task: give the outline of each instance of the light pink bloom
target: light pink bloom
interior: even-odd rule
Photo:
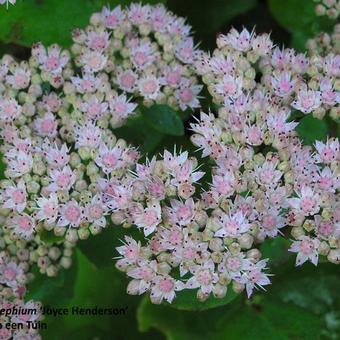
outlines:
[[[102,129],[95,125],[96,124],[92,121],[88,121],[84,124],[76,127],[76,131],[75,140],[76,138],[75,148],[77,149],[81,147],[97,148],[100,144],[102,136]]]
[[[64,227],[69,226],[75,228],[79,227],[81,221],[84,216],[84,210],[83,208],[79,206],[78,202],[73,199],[62,205],[60,207],[59,214],[60,214],[57,222],[57,226]]]
[[[319,91],[307,90],[299,90],[297,94],[297,99],[293,101],[291,105],[296,109],[304,113],[309,113],[316,109],[320,107],[321,103],[321,94]]]
[[[30,172],[32,168],[33,164],[33,159],[31,154],[28,154],[20,150],[20,151],[13,153],[6,152],[6,157],[11,156],[8,159],[7,167],[8,166],[7,170],[9,177],[15,178],[23,176],[25,174]]]
[[[153,260],[151,261],[141,260],[137,262],[137,267],[128,270],[126,275],[134,279],[129,284],[127,290],[128,293],[131,294],[135,293],[140,295],[151,289],[152,282],[155,278],[157,274],[157,261]]]
[[[169,276],[165,276],[157,275],[153,281],[153,284],[151,289],[150,298],[152,302],[156,304],[160,304],[163,300],[163,299],[170,303],[172,302],[176,295],[175,292],[176,291],[184,290],[185,286],[181,281],[176,280]]]
[[[175,91],[175,96],[178,100],[180,109],[184,111],[188,108],[194,109],[200,107],[200,103],[198,99],[198,95],[201,90],[202,90],[203,86],[201,85],[188,85],[184,84],[186,85],[182,85],[179,89]]]
[[[114,147],[110,149],[103,143],[102,142],[99,146],[99,151],[98,155],[95,160],[96,164],[102,169],[104,173],[108,174],[122,166],[122,149],[119,145]]]
[[[32,51],[32,56],[37,56],[40,64],[41,69],[54,75],[60,74],[68,62],[69,58],[66,54],[62,52],[60,47],[56,44],[48,47],[46,51],[45,47],[40,43],[33,46]]]
[[[9,222],[9,228],[13,229],[13,232],[21,237],[25,239],[31,239],[35,230],[35,223],[32,217],[26,214],[22,214],[20,215],[15,215]]]
[[[102,53],[98,51],[95,51],[89,50],[85,52],[84,53],[81,58],[81,61],[84,67],[85,72],[90,72],[88,73],[94,72],[98,72],[104,69],[107,63],[107,56]]]
[[[170,219],[173,224],[177,224],[182,226],[187,225],[193,221],[195,214],[195,206],[194,202],[192,198],[190,198],[183,202],[174,199],[170,200],[171,208],[170,207],[166,210],[169,215]]]
[[[56,168],[62,168],[66,166],[68,164],[70,157],[68,154],[68,148],[66,144],[64,144],[59,148],[56,144],[53,146],[48,144],[44,149],[43,153],[45,157],[46,160],[51,167]]]
[[[0,121],[9,122],[13,121],[14,120],[20,115],[22,111],[22,107],[19,105],[15,99],[12,99],[0,98]]]
[[[121,24],[124,19],[125,16],[123,10],[122,12],[121,6],[117,6],[112,10],[111,11],[108,7],[104,7],[101,13],[104,23],[106,27],[112,29],[116,28]]]
[[[155,231],[157,227],[161,221],[161,207],[158,201],[157,200],[153,200],[148,203],[147,206],[142,212],[138,213],[134,216],[134,222],[138,228],[142,228],[144,232],[145,236],[148,236]]]
[[[146,98],[154,100],[159,96],[160,92],[160,80],[155,77],[156,76],[147,76],[147,77],[139,79],[138,84],[138,88],[141,95]]]
[[[6,187],[6,188],[3,194],[4,196],[3,208],[11,209],[15,210],[21,214],[24,210],[26,206],[27,201],[26,203],[27,196],[25,183],[23,179],[20,179],[18,183],[11,186]]]
[[[78,77],[71,77],[71,80],[76,89],[79,93],[91,93],[95,92],[100,88],[101,84],[101,80],[93,74],[91,73],[83,73],[82,78]]]
[[[329,164],[334,161],[339,160],[340,156],[340,146],[339,141],[340,140],[331,138],[326,140],[328,141],[325,143],[318,141],[315,142],[315,147],[317,151],[317,153],[316,157],[318,162],[326,164]]]
[[[318,193],[314,192],[312,188],[305,186],[304,185],[298,193],[297,191],[298,198],[292,198],[288,199],[288,202],[293,209],[295,209],[300,212],[305,216],[313,215],[319,212],[320,208],[320,197]]]
[[[85,206],[85,212],[84,214],[86,219],[94,225],[100,228],[104,228],[106,225],[106,216],[108,212],[107,206],[103,203],[102,198],[100,194],[96,194],[93,198],[92,196],[91,202]]]
[[[121,119],[125,119],[129,116],[132,115],[137,107],[137,104],[129,102],[132,99],[128,99],[125,94],[121,94],[121,95],[113,97],[109,102],[110,108],[113,115],[114,117],[115,115]]]
[[[254,289],[259,287],[260,288],[264,290],[266,290],[262,287],[271,283],[268,277],[268,274],[264,273],[263,271],[264,269],[265,271],[268,260],[269,259],[265,259],[258,262],[252,266],[244,273],[242,277],[241,282],[245,284],[248,298],[252,295]]]
[[[141,258],[141,245],[139,241],[138,242],[136,241],[132,238],[128,236],[125,236],[123,244],[125,245],[117,247],[116,249],[120,255],[116,265],[118,269],[124,269],[129,265],[136,264]]]
[[[6,78],[6,82],[12,86],[14,90],[21,90],[27,88],[30,82],[31,76],[31,72],[29,68],[27,67],[16,67],[12,75],[8,75]]]
[[[51,112],[47,112],[43,117],[36,118],[34,121],[34,127],[38,134],[39,135],[43,137],[48,137],[53,138],[57,135],[57,131],[58,123],[54,116]]]
[[[36,218],[39,221],[46,221],[47,224],[51,224],[55,222],[58,216],[59,209],[58,198],[56,193],[51,193],[48,198],[46,197],[39,197],[37,200],[37,206],[38,204]]]
[[[296,266],[300,266],[308,260],[309,260],[316,266],[318,263],[318,248],[321,242],[317,239],[313,239],[308,236],[301,236],[299,240],[293,242],[289,250],[291,252],[299,253],[297,255],[296,262]]]
[[[22,277],[24,273],[22,268],[18,266],[18,264],[13,261],[11,261],[0,266],[0,283],[12,288],[17,288],[19,284],[18,280],[22,279]]]
[[[197,265],[190,267],[190,271],[193,275],[186,283],[186,288],[191,289],[200,288],[203,294],[208,295],[212,292],[214,285],[218,280],[218,276],[215,270],[215,263],[211,260],[207,260],[201,265]]]
[[[218,221],[221,228],[215,232],[215,236],[224,238],[225,237],[229,237],[236,238],[240,236],[248,231],[250,227],[250,225],[244,215],[241,211],[237,211],[236,213],[232,214],[224,214],[222,215],[220,220]]]
[[[74,171],[68,166],[68,165],[61,169],[63,170],[56,169],[52,169],[49,171],[49,175],[51,179],[51,183],[46,187],[46,190],[51,192],[62,191],[66,191],[68,192],[74,184],[76,180],[76,176]]]
[[[106,32],[107,31],[100,32],[94,31],[90,31],[89,33],[88,31],[86,38],[85,43],[87,47],[93,50],[97,50],[99,51],[106,50],[109,45],[110,33]]]
[[[290,95],[293,92],[296,81],[297,80],[291,79],[291,74],[288,72],[284,71],[277,76],[273,76],[271,77],[271,81],[275,94],[279,96],[280,97],[286,97]]]

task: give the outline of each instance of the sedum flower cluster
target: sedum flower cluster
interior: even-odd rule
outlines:
[[[270,283],[266,271],[267,260],[260,260],[261,254],[255,245],[256,226],[253,222],[256,214],[253,199],[242,196],[243,186],[235,177],[235,184],[230,183],[229,191],[235,190],[235,203],[225,199],[219,205],[219,200],[223,195],[216,187],[222,188],[221,182],[222,174],[216,174],[210,191],[198,193],[197,186],[204,173],[198,170],[198,161],[194,158],[189,158],[187,151],[178,154],[165,151],[160,160],[155,157],[143,164],[137,164],[134,173],[127,177],[122,185],[130,194],[111,216],[115,223],[124,223],[126,227],[133,225],[143,231],[147,241],[143,243],[127,235],[122,246],[116,248],[119,254],[116,266],[131,278],[127,291],[131,294],[141,294],[149,291],[152,303],[160,303],[165,300],[171,303],[175,297],[177,291],[188,289],[197,289],[197,298],[203,302],[212,294],[219,299],[225,297],[229,286],[238,293],[246,289],[249,298],[255,288],[262,287]],[[271,216],[267,216],[270,225]],[[104,192],[108,192],[108,187]]]
[[[200,107],[198,95],[202,88],[198,83],[198,79],[193,66],[196,55],[202,53],[196,49],[191,33],[191,27],[185,23],[185,19],[176,16],[162,5],[155,6],[136,4],[132,4],[124,10],[119,5],[112,10],[106,7],[100,12],[92,15],[89,26],[85,30],[76,29],[73,33],[73,39],[74,43],[71,49],[76,56],[75,62],[78,67],[84,68],[86,72],[93,73],[100,75],[104,73],[109,76],[109,81],[119,92],[123,91],[136,98],[141,98],[144,104],[148,106],[154,103],[170,105],[183,111],[188,108],[193,109]]]
[[[239,32],[233,29],[226,35],[220,35],[217,40],[218,47],[211,56],[207,55],[197,61],[197,68],[219,108],[218,117],[202,114],[198,124],[192,126],[195,133],[192,137],[192,141],[203,150],[203,155],[213,158],[218,167],[217,172],[225,175],[227,183],[239,177],[245,182],[244,190],[249,198],[254,197],[258,215],[270,216],[275,230],[287,226],[293,226],[292,235],[295,239],[290,250],[297,253],[297,266],[309,259],[316,265],[320,254],[327,257],[330,262],[340,264],[340,222],[338,214],[340,175],[339,163],[340,159],[339,140],[332,137],[325,142],[317,141],[313,147],[302,145],[295,130],[298,123],[292,115],[293,111],[322,116],[329,111],[338,114],[339,92],[339,55],[330,53],[323,57],[318,55],[320,64],[292,50],[275,48],[267,34],[256,35],[245,30]],[[227,169],[220,164],[230,162],[230,149],[238,156],[239,160],[236,168],[239,172],[230,176]],[[258,239],[263,234],[266,224],[260,220],[258,224]],[[228,199],[234,192],[226,192]],[[224,189],[228,187],[224,183],[220,186]],[[322,86],[328,83],[327,90]],[[313,68],[316,74],[311,74]]]
[[[338,55],[330,53],[323,58],[315,75],[309,70],[316,66],[308,57],[293,50],[275,48],[268,34],[257,35],[244,30],[240,32],[233,29],[226,35],[220,35],[217,40],[218,48],[211,54],[198,55],[196,67],[218,107],[218,115],[202,113],[196,123],[190,124],[193,132],[191,140],[201,151],[203,157],[209,157],[212,165],[211,181],[206,189],[198,194],[195,188],[203,174],[198,169],[198,160],[188,158],[186,151],[180,154],[165,152],[160,160],[153,158],[144,165],[137,164],[135,171],[122,182],[122,189],[130,193],[111,215],[115,223],[142,229],[146,239],[143,243],[139,237],[126,236],[122,246],[117,248],[118,254],[117,268],[125,272],[131,280],[128,286],[128,294],[150,293],[151,302],[173,301],[178,291],[197,288],[197,298],[203,301],[212,295],[221,299],[226,295],[229,283],[236,293],[245,289],[249,297],[255,288],[262,288],[270,283],[266,269],[267,259],[262,259],[258,246],[267,239],[283,236],[289,228],[292,236],[290,252],[297,253],[296,266],[301,265],[308,260],[317,265],[320,257],[336,264],[340,264],[340,221],[339,217],[340,155],[338,138],[329,138],[326,142],[317,141],[312,147],[302,145],[295,130],[299,121],[292,116],[293,111],[321,116],[320,112],[335,112],[339,100],[338,85]]]
[[[27,282],[29,274],[29,265],[26,257],[22,253],[19,261],[17,257],[11,256],[7,251],[0,251],[0,308],[2,312],[0,316],[0,322],[2,326],[0,330],[0,337],[5,340],[14,339],[23,339],[40,340],[41,338],[34,324],[38,322],[42,319],[40,303],[32,300],[25,302],[24,297],[26,290],[25,286]],[[20,326],[9,328],[4,327],[7,323],[19,325],[20,323]]]
[[[223,299],[231,288],[236,294],[245,290],[249,298],[254,290],[270,284],[267,268],[268,259],[263,259],[259,247],[265,240],[287,235],[287,229],[291,232],[291,252],[296,253],[296,266],[310,260],[316,266],[320,258],[340,264],[340,217],[339,210],[340,164],[340,147],[338,138],[330,137],[311,146],[302,145],[296,130],[300,118],[308,114],[321,119],[327,114],[335,120],[339,119],[339,80],[338,25],[332,35],[324,34],[308,42],[308,55],[275,46],[269,35],[232,29],[227,35],[218,35],[216,48],[211,55],[195,48],[189,25],[162,6],[132,4],[125,9],[118,7],[93,14],[88,27],[73,31],[73,44],[69,52],[54,44],[46,48],[40,43],[33,45],[30,60],[19,62],[7,55],[0,60],[0,150],[6,166],[0,185],[0,214],[1,288],[6,300],[21,305],[27,280],[32,279],[31,267],[37,265],[41,273],[53,276],[62,268],[71,267],[73,249],[77,241],[98,234],[110,221],[131,231],[118,249],[117,267],[131,279],[127,289],[130,294],[149,293],[153,303],[172,302],[179,291],[196,289],[198,300],[203,301],[212,296]],[[142,162],[138,150],[115,136],[114,131],[140,110],[138,105],[167,104],[182,111],[199,108],[200,77],[206,86],[217,109],[216,114],[202,112],[191,125],[191,141],[208,161],[212,173],[203,174],[199,162],[185,151],[162,154]]]
[[[6,244],[20,240],[25,240],[25,248],[33,250],[30,257],[33,262],[37,262],[42,272],[55,275],[59,266],[68,267],[74,243],[79,239],[85,239],[91,234],[97,234],[106,224],[107,211],[99,195],[98,180],[111,172],[119,178],[138,157],[138,151],[128,146],[124,140],[117,139],[112,132],[112,128],[116,126],[115,112],[110,111],[109,104],[101,102],[97,97],[120,101],[122,97],[112,91],[110,87],[97,87],[95,80],[84,78],[83,70],[76,74],[72,69],[69,53],[54,45],[46,49],[40,43],[32,47],[32,55],[28,62],[19,63],[9,56],[4,56],[1,61],[0,130],[3,141],[1,149],[6,166],[5,179],[0,182],[1,212],[3,219],[3,231]],[[52,244],[43,240],[46,231],[52,231],[57,238],[57,248]],[[126,103],[128,110],[134,110],[136,104]],[[22,248],[22,242],[17,248]]]

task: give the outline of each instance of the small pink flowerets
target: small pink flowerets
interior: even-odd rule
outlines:
[[[22,324],[19,330],[2,328],[0,333],[2,339],[18,339],[20,338],[40,340],[41,338],[37,330],[32,327],[32,324],[42,319],[40,303],[32,300],[25,302],[24,297],[26,290],[26,285],[28,281],[27,271],[28,267],[27,259],[23,258],[19,259],[15,256],[11,256],[9,252],[5,251],[0,251],[0,307],[4,312],[1,317],[1,322],[8,323]],[[27,313],[27,309],[32,312]]]
[[[215,103],[229,105],[241,100],[242,104],[239,108],[247,108],[247,102],[241,97],[250,95],[258,90],[270,97],[272,102],[280,110],[284,107],[289,110],[295,109],[304,114],[311,114],[315,117],[321,119],[325,116],[326,112],[330,110],[330,116],[337,121],[339,117],[338,105],[340,100],[338,83],[340,59],[336,47],[333,53],[313,55],[308,56],[290,49],[275,47],[268,34],[257,35],[254,31],[249,32],[245,29],[239,32],[233,28],[227,35],[220,34],[217,39],[217,47],[212,55],[201,53],[195,61],[197,74],[201,74]],[[262,77],[260,82],[255,81],[255,75]],[[257,131],[258,136],[254,136],[253,140],[258,140],[260,137]]]
[[[233,234],[238,235],[247,229],[243,221],[244,215],[250,223],[250,234],[259,241],[282,234],[285,227],[292,226],[293,244],[290,250],[298,253],[298,266],[308,260],[317,265],[319,255],[324,256],[332,263],[339,264],[339,223],[337,214],[339,195],[339,140],[330,137],[326,142],[316,141],[314,150],[301,144],[294,129],[300,124],[290,117],[293,110],[298,110],[303,114],[310,114],[321,119],[328,110],[335,120],[339,112],[337,105],[339,100],[337,76],[338,55],[332,53],[315,56],[308,56],[296,53],[293,49],[282,49],[274,47],[268,34],[257,35],[244,29],[240,32],[233,29],[226,35],[218,35],[217,46],[212,55],[204,54],[196,60],[197,72],[201,74],[215,103],[219,105],[218,115],[201,113],[197,123],[191,125],[193,132],[192,141],[202,152],[203,157],[209,156],[217,164],[212,173],[212,188],[205,195],[206,202],[213,206],[221,204],[229,217],[219,217],[222,225],[215,235],[227,236]],[[235,209],[241,203],[242,214]],[[307,243],[313,245],[309,254]],[[302,254],[298,249],[301,244]]]
[[[294,241],[290,251],[298,253],[296,265],[300,265],[309,259],[313,264],[317,265],[319,255],[327,257],[328,261],[336,264],[340,264],[340,229],[339,202],[340,176],[339,166],[340,156],[338,139],[330,138],[325,143],[318,141],[315,144],[315,150],[307,146],[303,146],[299,145],[291,147],[292,156],[290,161],[294,188],[295,193],[292,198],[288,199],[289,209],[287,216],[288,224],[293,226],[292,235],[296,241]]]
[[[71,264],[72,249],[79,238],[83,239],[99,232],[107,225],[106,221],[110,212],[100,193],[99,181],[110,175],[119,181],[137,161],[139,154],[135,149],[128,146],[124,140],[117,139],[112,132],[114,128],[121,126],[130,115],[135,113],[136,105],[124,94],[119,95],[111,85],[106,73],[89,73],[84,69],[76,72],[69,52],[56,45],[45,48],[41,43],[32,46],[32,55],[28,62],[16,62],[11,56],[4,56],[1,60],[0,79],[3,87],[0,98],[0,133],[2,141],[1,150],[6,167],[5,179],[0,182],[1,236],[4,240],[3,249],[15,249],[21,253],[25,247],[28,251],[29,265],[37,264],[41,273],[54,277],[60,268],[68,268]],[[103,45],[108,37],[102,34],[99,40],[90,44],[99,47]],[[49,233],[54,233],[55,241],[46,243]],[[89,57],[95,66],[97,59],[94,55]]]
[[[104,6],[101,12],[93,14],[90,20],[90,25],[85,29],[76,29],[73,33],[73,39],[74,43],[71,49],[76,56],[75,61],[76,65],[83,68],[88,74],[94,74],[100,77],[104,74],[109,76],[110,83],[120,92],[125,92],[134,97],[142,97],[144,105],[150,106],[154,103],[170,105],[181,110],[200,108],[199,96],[202,86],[198,82],[193,65],[195,57],[202,52],[196,49],[191,34],[191,27],[185,23],[185,19],[176,16],[162,5],[150,5],[132,4],[124,9],[119,6],[113,9]]]
[[[265,270],[265,262],[259,261],[261,253],[253,247],[257,228],[253,222],[256,215],[252,200],[237,195],[234,205],[227,206],[226,201],[218,200],[218,194],[213,191],[203,192],[199,199],[195,196],[197,185],[204,174],[197,169],[197,160],[189,157],[188,152],[172,153],[165,151],[161,159],[152,158],[145,165],[137,164],[135,172],[124,180],[121,185],[132,193],[129,197],[129,201],[120,207],[113,209],[112,220],[118,224],[124,223],[126,227],[132,225],[142,230],[147,240],[142,242],[129,236],[125,237],[124,245],[118,247],[117,268],[127,273],[131,280],[127,289],[128,294],[141,294],[148,292],[153,303],[160,303],[164,300],[171,303],[179,292],[186,289],[197,289],[197,299],[204,301],[212,294],[218,298],[224,298],[231,283],[233,291],[240,292],[246,288],[249,297],[255,288],[260,288],[270,283]],[[109,196],[113,187],[104,189]],[[205,198],[209,193],[213,198],[211,202]],[[179,277],[175,276],[178,270]]]

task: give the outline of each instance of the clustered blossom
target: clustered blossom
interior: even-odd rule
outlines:
[[[315,144],[315,151],[311,148],[307,146],[291,146],[291,157],[290,161],[291,173],[294,179],[293,183],[295,195],[287,200],[290,208],[287,216],[287,220],[290,225],[294,226],[292,230],[292,236],[296,239],[289,250],[297,253],[296,265],[301,265],[308,260],[317,265],[319,255],[327,256],[328,261],[339,264],[340,262],[340,216],[339,212],[340,204],[339,196],[340,180],[340,170],[339,166],[340,158],[340,145],[338,139],[331,138],[325,143],[317,141]]]
[[[217,39],[217,47],[211,55],[195,48],[189,25],[162,6],[132,4],[124,10],[119,6],[112,10],[105,8],[91,17],[90,27],[73,31],[73,47],[68,52],[57,45],[46,47],[39,43],[34,45],[29,61],[18,62],[8,55],[0,59],[0,150],[6,166],[4,179],[0,181],[0,283],[2,303],[22,304],[27,280],[32,278],[31,265],[37,265],[41,273],[54,277],[60,268],[70,267],[73,249],[77,241],[99,233],[108,223],[108,219],[131,230],[118,249],[117,267],[131,279],[127,289],[130,294],[149,293],[153,303],[172,302],[180,290],[195,289],[199,300],[205,301],[210,295],[223,299],[230,289],[238,293],[245,290],[249,298],[255,290],[270,284],[266,258],[261,260],[260,243],[284,235],[289,228],[293,238],[289,251],[295,253],[297,267],[308,260],[317,266],[320,256],[335,264],[340,264],[340,147],[338,138],[330,137],[311,146],[302,145],[295,130],[301,117],[308,113],[321,120],[326,114],[336,120],[340,117],[338,25],[331,36],[324,34],[308,42],[309,55],[275,46],[268,35],[232,29],[227,35],[220,34]],[[182,111],[200,107],[198,77],[201,77],[218,108],[217,115],[202,112],[191,126],[193,143],[211,163],[211,178],[198,190],[204,176],[197,161],[186,152],[164,152],[161,158],[154,157],[141,164],[139,151],[114,135],[114,130],[139,111],[138,105],[167,104]],[[0,333],[0,337],[11,337],[11,333]],[[134,236],[136,228],[142,237]]]
[[[166,104],[184,111],[188,108],[194,109],[200,106],[198,95],[202,88],[198,83],[193,65],[196,55],[202,53],[196,49],[191,33],[191,27],[186,23],[184,18],[178,17],[161,5],[154,6],[137,4],[132,4],[124,10],[119,5],[112,10],[104,7],[102,11],[92,15],[89,26],[85,30],[77,29],[73,32],[74,44],[70,50],[76,55],[75,64],[85,69],[85,76],[94,76],[100,79],[103,74],[108,75],[110,84],[125,95],[142,98],[145,106],[153,103]],[[113,104],[113,110],[121,110],[121,104]]]
[[[282,232],[284,227],[293,226],[292,235],[295,239],[289,251],[297,253],[297,266],[308,260],[317,265],[319,255],[326,256],[329,261],[340,264],[340,249],[339,218],[337,211],[339,207],[339,197],[340,159],[338,139],[330,138],[326,142],[316,141],[314,147],[302,146],[295,131],[298,122],[291,118],[292,111],[297,110],[305,114],[310,113],[317,116],[322,111],[323,115],[328,111],[338,112],[339,92],[337,92],[339,71],[339,55],[332,54],[322,57],[320,66],[325,74],[309,81],[305,71],[317,66],[303,54],[297,54],[294,50],[274,48],[269,36],[265,34],[257,35],[244,29],[241,33],[233,29],[226,35],[220,35],[217,40],[218,47],[211,56],[207,55],[197,61],[197,69],[202,75],[215,102],[220,105],[217,118],[211,114],[202,114],[197,124],[192,124],[193,133],[192,142],[201,149],[203,156],[210,156],[218,166],[213,172],[213,185],[215,189],[211,195],[218,193],[228,200],[228,207],[237,201],[231,197],[240,185],[239,193],[243,192],[255,208],[254,222],[257,226],[256,240],[275,236]],[[260,81],[255,80],[255,76],[259,76]]]
[[[125,227],[133,225],[142,230],[146,238],[145,243],[126,235],[122,246],[116,248],[119,254],[116,266],[131,278],[127,290],[129,294],[140,294],[148,292],[153,303],[160,303],[164,300],[171,303],[176,296],[176,292],[187,289],[197,289],[197,298],[203,302],[212,294],[218,298],[223,298],[229,289],[239,292],[246,289],[249,298],[255,288],[262,288],[270,283],[266,269],[267,260],[260,260],[261,254],[255,246],[255,236],[260,232],[254,221],[258,218],[267,220],[266,229],[262,230],[262,239],[269,233],[273,238],[279,231],[275,220],[280,218],[273,207],[272,215],[258,217],[254,206],[255,200],[251,197],[242,196],[243,184],[239,184],[239,178],[233,178],[226,173],[217,173],[213,180],[210,191],[205,191],[197,197],[196,188],[204,174],[198,168],[197,159],[188,157],[187,151],[178,154],[165,151],[160,160],[155,157],[143,164],[137,164],[135,172],[126,178],[119,192],[127,189],[131,195],[125,195],[126,199],[113,210],[112,218],[115,223],[120,224],[124,223]],[[235,196],[235,203],[228,200],[229,195]],[[222,193],[218,188],[229,190],[229,194]],[[113,189],[107,185],[105,191]],[[222,185],[223,179],[226,184]]]
[[[331,19],[336,19],[339,17],[340,9],[340,1],[338,0],[314,0],[317,4],[315,8],[315,12],[318,16],[322,16],[326,15],[327,16]]]
[[[239,32],[233,28],[227,35],[220,34],[217,39],[217,47],[212,55],[204,54],[196,61],[197,72],[202,74],[204,82],[208,85],[208,89],[216,103],[228,105],[242,97],[242,88],[244,95],[252,91],[260,90],[264,96],[271,96],[277,105],[289,111],[297,110],[303,114],[311,114],[317,118],[322,119],[328,111],[333,119],[338,120],[340,113],[338,105],[340,100],[339,85],[340,55],[329,51],[326,55],[313,55],[309,57],[302,53],[298,53],[292,49],[275,47],[268,34],[262,34],[258,35],[254,32],[249,32],[245,29]],[[259,71],[261,75],[261,82],[256,82],[255,78]]]
[[[32,50],[32,56],[28,62],[17,63],[6,55],[2,60],[2,89],[0,99],[0,107],[1,135],[4,142],[1,148],[6,166],[5,175],[6,179],[1,182],[1,202],[2,214],[6,217],[4,226],[12,238],[20,238],[29,241],[44,230],[53,231],[56,236],[65,236],[66,241],[73,243],[79,238],[83,239],[88,237],[90,233],[95,234],[105,227],[107,211],[100,196],[98,182],[100,178],[104,178],[111,173],[119,179],[138,158],[138,151],[126,145],[126,141],[115,138],[109,120],[117,115],[101,102],[97,102],[97,96],[111,96],[112,100],[120,101],[120,96],[115,96],[109,88],[100,93],[95,86],[93,96],[88,96],[81,91],[69,93],[67,89],[75,78],[70,66],[68,53],[54,45],[46,49],[38,43]]]
[[[34,326],[42,317],[40,310],[40,303],[32,300],[25,302],[23,297],[24,297],[26,290],[27,277],[28,263],[22,258],[19,262],[17,257],[13,257],[5,251],[0,251],[0,308],[2,312],[0,316],[0,324],[4,326],[0,330],[0,338],[5,340],[14,339],[23,339],[40,340],[41,338]],[[5,327],[6,323],[15,324],[19,324],[23,327],[9,328],[9,329]]]

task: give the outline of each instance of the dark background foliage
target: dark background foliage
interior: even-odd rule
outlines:
[[[127,315],[100,317],[71,316],[54,318],[47,316],[48,329],[42,333],[45,339],[60,339],[64,337],[79,339],[253,339],[340,339],[340,274],[335,266],[323,263],[316,268],[310,264],[298,269],[294,269],[294,260],[287,252],[287,239],[281,238],[266,242],[262,247],[264,257],[271,257],[272,285],[264,292],[257,293],[250,301],[242,294],[236,298],[230,291],[224,300],[209,300],[203,304],[195,302],[193,295],[182,294],[174,306],[163,305],[157,306],[151,305],[147,298],[126,295],[127,279],[114,268],[112,257],[116,256],[114,248],[120,243],[125,231],[116,225],[94,238],[80,242],[74,257],[74,264],[71,269],[62,271],[57,278],[47,278],[38,274],[36,279],[29,286],[29,298],[35,298],[52,307],[127,307]],[[323,30],[330,31],[334,23],[324,18],[317,18],[314,13],[314,2],[310,0],[178,0],[159,1],[144,1],[154,3],[163,2],[176,14],[187,17],[201,48],[213,50],[217,32],[227,32],[232,26],[239,29],[245,27],[251,30],[255,26],[257,32],[270,32],[277,45],[291,46],[303,52],[306,39]],[[76,27],[85,27],[91,13],[98,10],[109,2],[111,7],[128,4],[130,0],[17,0],[17,4],[6,9],[3,5],[0,9],[0,55],[9,53],[20,59],[27,59],[30,53],[29,45],[39,40],[46,44],[58,43],[66,47],[71,44],[70,31]],[[182,122],[178,122],[175,112],[166,111],[163,118],[154,116],[154,110],[148,110],[132,120],[123,128],[116,133],[131,143],[142,146],[142,150],[152,154],[176,144],[194,153],[194,149],[184,132]],[[327,133],[337,134],[338,126],[326,119],[322,122],[306,116],[299,122],[298,131],[305,143],[311,144],[317,139],[325,140]],[[212,104],[206,98],[203,102],[205,111]],[[191,118],[187,115],[186,127]],[[170,123],[167,117],[173,117]]]

